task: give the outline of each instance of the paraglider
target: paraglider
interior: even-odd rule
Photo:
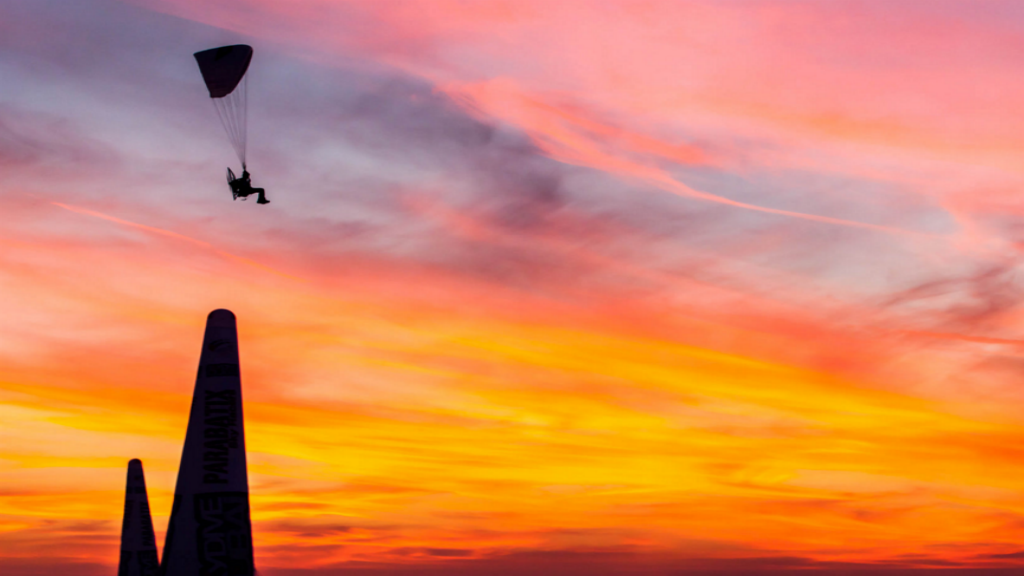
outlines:
[[[197,52],[194,55],[218,115],[243,168],[242,177],[236,177],[229,167],[228,172],[228,183],[234,199],[241,197],[243,200],[252,194],[258,194],[257,204],[268,204],[264,189],[252,187],[246,164],[247,124],[247,71],[253,55],[253,49],[247,45],[229,45]]]
[[[243,162],[243,174],[238,178],[229,167],[227,170],[227,178],[230,189],[231,188],[234,200],[241,196],[243,200],[249,195],[254,193],[258,195],[257,204],[265,204],[270,202],[265,197],[265,190],[262,188],[252,188],[250,180],[250,176]]]

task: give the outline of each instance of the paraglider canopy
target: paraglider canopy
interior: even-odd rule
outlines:
[[[222,98],[234,91],[247,71],[253,55],[253,49],[247,45],[232,45],[200,51],[194,54],[207,87],[212,98]]]
[[[247,45],[232,45],[200,51],[194,54],[214,106],[240,161],[245,165],[247,122],[247,93],[245,80],[247,71],[253,56],[253,49]]]

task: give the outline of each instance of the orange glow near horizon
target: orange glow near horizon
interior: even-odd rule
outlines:
[[[74,12],[47,25],[88,48],[53,51],[21,36],[0,63],[25,90],[0,91],[0,188],[10,213],[0,231],[0,564],[3,574],[93,576],[116,567],[125,466],[141,458],[162,550],[206,313],[228,307],[238,318],[257,567],[266,575],[325,574],[744,574],[916,569],[922,572],[1020,569],[1024,555],[1024,394],[1020,385],[1024,319],[1019,297],[1024,131],[1016,105],[1024,95],[1020,63],[1002,57],[1021,42],[1024,18],[1003,3],[888,6],[880,2],[533,2],[412,2],[101,0],[93,20]],[[250,88],[250,168],[271,199],[269,207],[230,202],[220,175],[230,153],[183,57],[150,63],[157,51],[125,31],[109,48],[84,39],[137,25],[162,52],[189,41],[257,44]],[[39,32],[53,13],[0,8],[0,18]]]

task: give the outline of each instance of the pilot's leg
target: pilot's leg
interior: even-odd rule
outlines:
[[[253,191],[257,193],[258,197],[257,204],[265,204],[271,202],[265,198],[265,190],[262,188],[254,188]]]

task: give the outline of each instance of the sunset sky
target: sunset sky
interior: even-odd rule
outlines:
[[[102,576],[116,572],[126,464],[142,459],[161,551],[207,312],[226,307],[238,316],[256,563],[263,576],[745,575],[750,574],[1021,574],[1024,555],[1024,3],[1011,1],[139,0],[0,0],[0,572],[5,576]],[[191,56],[198,50],[237,42],[255,47],[249,75],[249,169],[273,203],[232,202],[223,168],[240,169]]]

